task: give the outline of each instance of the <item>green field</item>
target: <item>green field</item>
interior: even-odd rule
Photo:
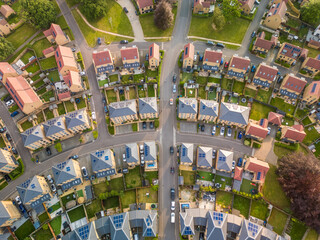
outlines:
[[[11,42],[13,44],[14,48],[18,48],[21,45],[34,34],[36,33],[36,29],[34,27],[27,23],[24,23],[12,33],[7,37],[7,40]]]
[[[288,216],[284,213],[274,208],[273,208],[270,216],[268,220],[268,222],[272,227],[273,225],[273,231],[279,234],[281,236],[284,229]]]
[[[80,206],[72,210],[67,213],[70,219],[71,223],[72,223],[85,217],[85,213],[84,209],[82,205],[80,205]]]
[[[250,215],[260,219],[263,220],[265,220],[268,216],[269,212],[267,203],[266,203],[262,200],[253,200],[251,206],[251,210]]]
[[[270,111],[274,111],[274,109],[270,107],[257,102],[253,102],[251,108],[250,119],[257,120],[257,121],[263,118],[268,118],[268,115]]]

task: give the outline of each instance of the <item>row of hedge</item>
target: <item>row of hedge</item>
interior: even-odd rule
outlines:
[[[294,143],[288,144],[290,145],[280,142],[275,142],[275,145],[281,147],[291,150],[295,150],[294,151],[298,150],[299,146],[299,145],[298,143]]]

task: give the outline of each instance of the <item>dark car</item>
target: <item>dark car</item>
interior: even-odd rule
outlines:
[[[173,76],[173,83],[176,83],[176,80],[177,78],[175,74]]]
[[[125,13],[128,13],[128,11],[126,7],[123,8],[123,9]]]
[[[104,106],[104,112],[107,113],[108,111],[107,106]]]
[[[12,146],[11,150],[13,154],[17,155],[18,154],[17,150],[13,147]]]
[[[148,61],[149,59],[149,54],[146,54],[145,60]]]
[[[281,81],[282,81],[284,77],[283,76],[279,76],[277,82],[277,83],[281,83]]]
[[[98,45],[101,45],[102,42],[100,36],[97,40]]]
[[[46,149],[46,153],[49,157],[52,153],[51,150],[48,146]]]
[[[0,133],[3,133],[7,130],[6,127],[4,127],[0,129]]]
[[[144,122],[142,124],[143,129],[146,129],[147,128],[147,124],[148,123]]]
[[[106,99],[107,98],[103,97],[102,100],[102,101],[105,105],[106,102]]]
[[[7,175],[4,175],[5,180],[8,182],[12,181],[10,180],[12,179],[8,176],[10,175],[5,174]]]
[[[14,117],[20,113],[17,111],[15,111],[11,113],[10,116],[13,117]]]
[[[201,132],[204,132],[205,130],[205,125],[201,125]]]
[[[174,201],[175,197],[175,189],[173,188],[171,188],[170,192],[171,200]]]
[[[170,170],[171,174],[174,174],[175,171],[173,166],[172,168],[171,166]]]
[[[242,139],[243,132],[242,134],[241,130],[238,135],[238,139]]]
[[[174,151],[174,149],[172,145],[170,148],[170,154],[173,155]]]
[[[256,31],[253,31],[251,35],[251,38],[254,38],[256,35]]]
[[[9,133],[6,133],[6,137],[8,141],[12,141],[12,139]]]
[[[152,129],[154,128],[154,122],[150,122],[149,126],[151,130]]]
[[[226,47],[225,46],[225,45],[221,43],[217,43],[216,46],[222,48]]]
[[[122,40],[121,39],[120,44],[128,44],[128,41],[126,40]]]

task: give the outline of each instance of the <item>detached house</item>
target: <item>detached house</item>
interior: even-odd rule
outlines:
[[[0,9],[0,13],[6,18],[8,18],[10,15],[15,14],[15,11],[8,5],[2,5]]]
[[[216,72],[219,71],[219,67],[222,61],[222,53],[220,50],[214,51],[206,49],[204,55],[203,59],[203,63],[202,67],[204,71],[212,72]]]
[[[64,81],[68,86],[71,92],[79,92],[84,90],[84,88],[82,82],[81,77],[79,73],[75,71],[70,71],[64,76],[63,77]]]
[[[1,19],[0,20],[0,36],[4,37],[5,36],[9,34],[10,34],[10,33],[13,29],[11,25],[3,18]]]
[[[193,159],[194,155],[193,151],[194,147],[193,144],[186,143],[182,143],[181,145],[179,155],[180,153],[180,164],[185,165],[191,166],[193,163]]]
[[[274,36],[271,37],[271,40],[266,40],[265,37],[265,32],[260,32],[257,37],[253,45],[252,51],[261,54],[267,54],[272,48],[274,46],[277,44],[278,38]]]
[[[193,13],[196,14],[202,14],[209,13],[210,7],[210,1],[200,0],[194,0],[193,5]]]
[[[149,69],[156,69],[159,65],[161,60],[160,57],[159,45],[158,45],[155,43],[154,43],[149,46]]]
[[[306,59],[308,54],[308,50],[292,44],[288,43],[283,43],[279,51],[276,59],[282,61],[283,61],[291,65],[295,65],[297,61],[297,60],[301,59],[302,60]]]
[[[197,150],[197,167],[200,168],[211,169],[213,164],[212,163],[212,148],[208,147],[199,146]]]
[[[261,141],[268,135],[268,120],[266,119],[262,119],[258,121],[256,121],[250,120],[245,133],[246,137],[248,137],[256,140]]]
[[[266,162],[261,161],[254,157],[249,157],[247,160],[246,165],[245,163],[244,171],[247,172],[253,173],[253,176],[252,181],[260,184],[264,183],[265,179],[266,176],[269,169],[269,164]]]
[[[269,112],[268,117],[268,123],[271,124],[275,125],[276,126],[281,126],[282,120],[284,116],[280,114],[273,112]]]
[[[247,57],[240,57],[237,55],[233,55],[229,64],[228,70],[226,76],[226,78],[233,79],[243,82],[245,79],[245,75],[249,69],[250,63],[250,59]]]
[[[211,100],[205,100],[201,99],[200,102],[199,111],[198,120],[201,120],[210,122],[214,122],[218,116],[219,103],[215,101]]]
[[[24,146],[25,147],[31,150],[35,150],[41,147],[43,147],[49,144],[51,144],[51,140],[47,139],[45,136],[44,129],[43,131],[43,127],[41,124],[24,131],[26,132],[21,133],[21,135]]]
[[[125,145],[125,155],[127,164],[131,167],[135,167],[135,166],[140,164],[139,150],[138,147],[137,143],[130,143]]]
[[[275,3],[273,4],[268,12],[264,21],[263,24],[264,25],[267,27],[275,30],[279,28],[282,22],[286,22],[285,21],[284,17],[287,10],[286,2],[284,1],[283,1],[276,4]]]
[[[269,66],[262,62],[257,68],[253,78],[252,83],[253,85],[259,87],[264,90],[268,91],[271,85],[276,79],[278,72],[278,71],[277,67],[273,66]]]
[[[49,29],[44,31],[43,32],[45,36],[48,40],[50,43],[54,43],[54,42],[58,45],[63,45],[69,42],[70,41],[69,37],[65,34],[59,25],[52,23]]]
[[[136,100],[125,100],[127,101],[114,102],[109,104],[109,112],[110,120],[115,124],[121,124],[125,122],[131,121],[138,120],[138,117],[136,107]]]
[[[149,119],[158,118],[158,112],[157,99],[154,97],[149,97],[147,98],[139,98],[139,113],[140,119]]]
[[[10,226],[16,221],[21,218],[21,215],[19,211],[15,205],[14,206],[12,201],[1,201],[0,204],[0,227],[5,227]]]
[[[191,70],[193,66],[194,54],[194,45],[191,43],[189,43],[184,46],[183,59],[183,69],[187,71],[189,71]]]
[[[299,78],[290,73],[291,74],[287,74],[285,78],[284,78],[280,87],[279,92],[280,97],[281,97],[286,100],[296,100],[303,90],[307,82],[304,78]]]
[[[104,50],[100,52],[94,51],[92,55],[93,62],[95,69],[97,75],[106,74],[106,73],[109,74],[113,72],[114,72],[114,64],[113,59],[111,53],[108,49],[104,49]]]
[[[197,100],[194,98],[179,98],[178,115],[179,118],[182,119],[190,120],[195,121],[197,120],[198,104]]]
[[[2,149],[0,149],[0,172],[6,174],[10,173],[11,172],[18,167],[20,166],[14,157],[9,151]]]
[[[219,150],[217,154],[216,161],[216,170],[224,172],[231,173],[233,169],[232,170],[233,164],[233,152],[224,150]]]
[[[136,0],[137,5],[139,9],[140,14],[148,13],[149,12],[153,11],[153,1],[151,0]]]
[[[241,8],[243,12],[244,13],[248,15],[250,14],[253,9],[255,0],[240,0],[239,3],[241,4]]]
[[[146,164],[145,165],[145,170],[148,171],[148,170],[151,171],[155,169],[157,169],[157,154],[156,145],[154,141],[149,141],[151,142],[144,142],[144,154],[145,158],[144,159]]]
[[[105,150],[101,150],[90,154],[92,171],[98,179],[99,178],[110,176],[116,174],[116,166],[114,157],[114,153],[111,149],[107,149]]]
[[[320,73],[320,56],[319,54],[318,58],[313,58],[307,57],[305,61],[303,63],[301,67],[301,69],[305,71],[309,74],[310,74],[312,78],[313,78]]]
[[[320,96],[320,81],[315,81],[306,87],[306,88],[303,95],[303,101],[306,102],[307,105],[310,105],[318,101]]]
[[[67,75],[70,71],[73,71],[78,72],[78,69],[77,64],[75,60],[74,55],[70,47],[58,46],[55,52],[55,58],[58,66],[58,70],[61,75],[63,76]]]
[[[302,125],[294,125],[290,127],[288,126],[283,126],[281,130],[281,140],[286,142],[293,143],[302,142],[306,135],[304,128]]]
[[[120,50],[123,66],[123,67],[129,71],[140,67],[140,61],[139,57],[138,48],[134,46],[132,47],[127,48],[123,48]]]
[[[221,102],[220,106],[220,110],[219,114],[218,123],[229,125],[234,125],[238,127],[243,128],[247,126],[249,119],[250,108],[230,103],[222,102]]]

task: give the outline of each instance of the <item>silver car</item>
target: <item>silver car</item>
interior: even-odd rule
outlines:
[[[225,132],[225,127],[222,126],[220,131],[220,135],[223,136]]]
[[[174,84],[173,87],[173,93],[176,93],[177,89],[176,91],[176,84]]]

